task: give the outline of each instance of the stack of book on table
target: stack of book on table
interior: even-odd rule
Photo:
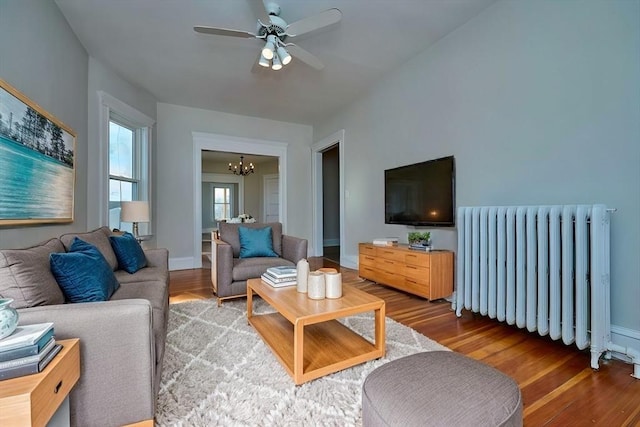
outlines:
[[[280,266],[276,267],[271,267],[267,269],[265,273],[263,273],[261,277],[263,281],[270,285],[274,287],[283,287],[296,285],[297,281],[297,271],[295,266]]]
[[[0,340],[0,380],[8,379],[37,373],[42,371],[61,349],[61,345],[55,343],[53,323],[44,323],[18,326],[12,334]]]

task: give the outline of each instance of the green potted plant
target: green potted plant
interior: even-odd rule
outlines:
[[[414,245],[431,246],[431,233],[427,231],[428,232],[420,232],[417,231],[408,233],[408,238],[409,244]]]

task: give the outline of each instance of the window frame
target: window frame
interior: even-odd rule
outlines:
[[[156,121],[143,113],[106,93],[98,90],[98,96],[100,103],[100,178],[100,224],[109,226],[109,182],[111,178],[109,166],[109,125],[111,121],[128,128],[134,130],[134,163],[133,168],[139,172],[137,194],[133,199],[149,201],[150,217],[153,222],[152,183],[152,128]],[[140,234],[153,234],[152,222],[148,223],[140,223]]]

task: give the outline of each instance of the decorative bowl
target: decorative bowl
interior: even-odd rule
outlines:
[[[11,305],[14,299],[0,299],[0,339],[4,338],[12,334],[15,330],[18,324],[19,315],[17,311]]]

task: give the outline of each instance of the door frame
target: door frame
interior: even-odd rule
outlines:
[[[288,143],[283,142],[239,137],[220,134],[200,132],[192,132],[193,148],[193,167],[194,211],[193,235],[194,241],[194,253],[193,268],[202,268],[201,228],[202,224],[202,186],[201,182],[202,176],[202,150],[252,154],[278,157],[280,178],[279,185],[279,198],[280,202],[279,211],[280,222],[282,223],[283,233],[286,232],[287,176],[287,151]]]
[[[341,248],[340,255],[340,264],[344,265],[345,254],[344,245],[345,247],[346,232],[344,223],[345,217],[345,176],[344,146],[345,130],[342,129],[317,142],[312,145],[312,186],[313,242],[312,248],[315,256],[323,256],[323,202],[322,197],[323,193],[322,162],[322,152],[336,145],[338,146],[339,160],[339,204],[340,244]]]

